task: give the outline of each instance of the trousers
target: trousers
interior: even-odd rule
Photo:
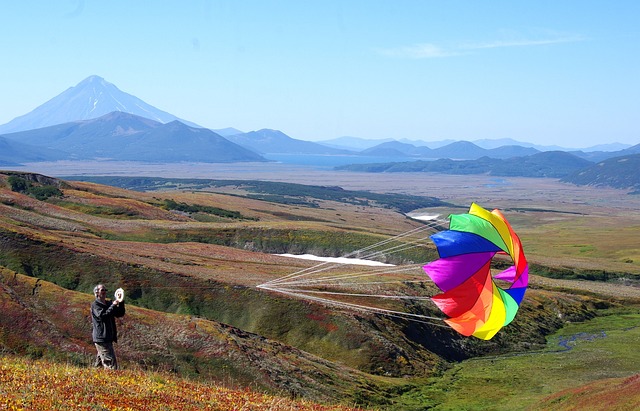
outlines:
[[[97,367],[101,366],[105,368],[117,370],[118,366],[116,355],[113,347],[113,343],[109,342],[107,343],[95,343],[97,351],[97,355],[96,360],[94,365]]]

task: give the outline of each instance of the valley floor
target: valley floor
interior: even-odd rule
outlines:
[[[218,179],[255,179],[342,187],[346,189],[434,196],[454,204],[431,211],[442,216],[468,207],[471,202],[508,211],[509,219],[522,239],[529,261],[542,267],[595,274],[615,274],[617,282],[554,279],[533,275],[523,330],[530,326],[546,330],[537,334],[541,341],[526,344],[544,346],[543,336],[564,325],[557,333],[549,336],[546,349],[522,348],[526,353],[450,363],[436,371],[437,379],[421,378],[387,379],[375,377],[358,387],[363,392],[380,383],[374,390],[387,390],[392,399],[379,398],[380,407],[394,410],[443,409],[570,409],[575,404],[587,404],[588,392],[598,392],[606,381],[624,395],[609,403],[607,409],[631,409],[640,405],[637,372],[640,368],[638,353],[640,322],[638,277],[640,270],[640,205],[636,198],[620,190],[570,186],[552,179],[494,178],[487,176],[447,176],[432,174],[361,174],[274,164],[199,164],[147,164],[99,162],[61,163],[30,164],[27,170],[52,176],[93,175],[153,176]],[[140,229],[149,239],[175,227],[188,227],[195,239],[198,229],[211,231],[207,224],[196,221],[161,220],[158,213],[177,219],[184,217],[150,205],[152,198],[160,193],[137,193],[138,213],[155,212],[150,218],[98,217],[23,196],[18,204],[16,194],[7,192],[2,207],[7,210],[2,222],[8,227],[7,238],[17,244],[27,237],[35,220],[47,221],[48,228],[34,235],[38,240],[27,244],[37,250],[25,256],[31,258],[56,247],[52,256],[68,251],[69,258],[81,255],[112,264],[114,274],[124,268],[134,274],[143,266],[145,275],[176,273],[192,281],[217,281],[226,275],[234,281],[217,288],[218,296],[233,296],[223,304],[205,303],[199,308],[216,307],[216,321],[238,327],[232,332],[242,334],[246,329],[256,334],[241,337],[261,344],[275,337],[289,337],[293,343],[314,333],[322,336],[342,325],[346,334],[341,343],[354,336],[353,322],[341,324],[328,310],[299,313],[307,304],[278,301],[251,288],[257,281],[246,276],[247,271],[259,277],[275,276],[274,270],[284,270],[283,258],[261,252],[258,259],[248,256],[255,251],[197,242],[144,242]],[[263,220],[220,223],[221,233],[240,225],[263,225],[261,235],[279,230],[323,225],[328,233],[351,228],[382,236],[416,222],[388,209],[372,218],[376,208],[352,207],[301,210],[299,206],[290,206],[285,216],[282,204],[238,205],[246,199],[234,195],[227,201],[243,213],[258,212]],[[42,381],[28,381],[16,389],[15,370],[0,368],[0,393],[17,392],[5,405],[19,407],[37,398],[28,390]],[[250,304],[260,303],[259,296],[265,305],[255,307],[255,312],[279,318],[284,311],[300,314],[301,331],[277,328],[268,318],[258,327],[255,315],[240,316]],[[161,395],[168,384],[163,376],[140,377],[141,397]],[[106,202],[102,196],[131,205],[113,192],[97,194],[76,190],[74,199],[79,203]],[[168,307],[181,315],[192,315],[187,324],[190,328],[201,313],[190,311],[199,297],[185,295],[181,307]],[[301,351],[291,354],[291,368],[279,375],[284,365],[271,366],[269,377],[280,378],[299,369]],[[161,295],[160,287],[148,287],[139,302],[152,308]],[[335,353],[328,339],[320,338],[302,349],[316,348],[319,354]],[[204,201],[201,193],[175,194],[178,201]],[[6,260],[18,271],[24,268],[17,253]],[[241,350],[248,359],[265,352],[261,347]],[[361,344],[367,344],[372,329],[357,335]],[[131,313],[154,317],[151,310],[132,308]],[[185,275],[193,270],[210,276],[199,279]],[[460,343],[460,350],[473,350],[474,341]],[[39,269],[52,262],[44,257],[42,262],[26,268]],[[23,291],[30,299],[42,298],[33,294],[34,286]],[[293,352],[288,346],[271,344],[282,352]],[[27,313],[25,304],[15,304],[15,309]],[[268,313],[266,302],[281,310]],[[288,409],[308,409],[291,402]],[[597,310],[599,314],[588,321],[583,320]],[[40,240],[51,243],[51,247],[41,247]],[[122,238],[111,238],[120,229]],[[232,303],[237,305],[237,311],[228,310]],[[325,374],[343,382],[330,371]],[[194,357],[183,355],[193,365]],[[51,391],[50,397],[65,395]],[[216,324],[218,328],[227,330],[227,325]],[[350,358],[334,358],[338,363]],[[13,367],[32,367],[18,363]],[[48,398],[36,397],[45,404]],[[378,322],[377,331],[386,323]],[[556,296],[566,293],[566,300]]]
[[[481,204],[488,203],[501,208],[506,204],[513,207],[561,207],[569,211],[586,206],[598,207],[604,210],[619,209],[640,212],[640,205],[636,197],[628,195],[626,191],[607,188],[580,187],[560,182],[556,179],[544,179],[513,177],[495,177],[483,175],[450,175],[430,173],[361,173],[276,163],[172,163],[168,164],[102,161],[60,161],[31,163],[21,167],[11,168],[19,171],[34,172],[56,177],[69,176],[141,176],[175,178],[236,179],[275,181],[305,184],[318,184],[328,186],[339,186],[345,189],[433,196],[444,200],[464,204],[474,201]]]

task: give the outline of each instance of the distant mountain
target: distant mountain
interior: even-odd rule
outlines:
[[[528,148],[532,148],[538,151],[576,151],[576,148],[568,148],[555,145],[548,146],[542,145],[538,145],[509,138],[501,138],[499,139],[487,139],[471,140],[472,143],[484,149],[490,150],[506,146],[518,146]],[[617,143],[608,143],[581,149],[582,152],[602,151],[609,152],[622,150],[631,146],[627,144]],[[418,140],[399,139],[398,141],[412,144],[418,146],[426,146],[433,149],[445,146],[456,141],[453,140],[433,141],[429,142]]]
[[[361,155],[378,156],[391,156],[404,157],[411,156],[431,158],[431,154],[433,150],[427,147],[417,147],[411,144],[392,140],[394,141],[385,142],[365,150],[361,151]]]
[[[99,118],[56,125],[39,129],[19,132],[4,135],[5,140],[66,152],[69,159],[106,159],[136,161],[178,162],[182,161],[205,162],[231,162],[266,161],[263,157],[228,140],[208,129],[190,127],[176,120],[166,124],[124,112],[113,112]],[[46,161],[54,158],[46,158],[32,161]]]
[[[379,156],[416,157],[424,159],[440,159],[447,158],[457,160],[466,160],[477,159],[482,157],[501,158],[507,158],[530,155],[540,152],[533,148],[528,148],[520,146],[504,146],[489,150],[479,147],[472,143],[463,141],[456,142],[434,149],[424,146],[417,147],[412,144],[399,142],[394,140],[377,145],[361,152],[362,155]]]
[[[370,148],[361,152],[361,155],[367,156],[378,157],[391,157],[406,158],[407,154],[404,152],[392,147],[386,147],[382,145]]]
[[[568,151],[569,149],[556,146],[545,146],[519,141],[509,138],[503,138],[499,139],[483,139],[468,141],[479,147],[484,149],[489,150],[506,146],[518,146],[528,148],[533,148],[539,151]],[[416,146],[426,146],[433,149],[440,148],[459,141],[465,141],[463,140],[455,140],[447,139],[449,140],[430,141],[416,140],[400,139],[399,141],[412,144]]]
[[[239,134],[242,134],[243,132],[237,129],[230,127],[226,128],[220,129],[213,129],[214,132],[226,138],[226,137]]]
[[[470,142],[464,141],[459,141],[433,150],[432,153],[434,157],[432,158],[467,159],[475,159],[480,158],[486,155],[487,151],[476,145]]]
[[[391,139],[367,139],[356,137],[343,136],[338,138],[328,140],[318,141],[317,143],[330,147],[334,148],[347,150],[354,151],[361,151],[378,145],[382,143],[395,140]]]
[[[142,117],[122,112],[112,112],[96,119],[70,122],[37,129],[5,134],[7,138],[27,144],[46,147],[61,150],[79,158],[84,158],[88,155],[95,156],[97,150],[101,150],[105,145],[107,150],[111,150],[122,143],[127,136],[137,134],[162,125],[161,123]]]
[[[532,147],[525,147],[517,145],[507,145],[487,150],[487,156],[492,157],[490,158],[504,159],[529,156],[539,153],[540,151]]]
[[[519,141],[509,138],[503,138],[499,139],[485,139],[473,140],[472,142],[480,147],[484,148],[489,150],[505,146],[517,146],[536,149],[538,151],[567,151],[572,150],[567,148],[554,145],[549,146],[532,144],[527,142]]]
[[[431,149],[438,149],[463,140],[443,140],[435,141],[413,140],[404,138],[398,139],[388,139],[378,140],[353,137],[341,137],[336,139],[319,141],[318,143],[332,147],[352,150],[357,151],[363,151],[378,146],[384,147],[382,143],[397,142],[411,145],[417,147],[427,147]],[[567,151],[571,152],[578,151],[574,148],[568,148],[555,145],[546,146],[544,145],[538,145],[509,138],[503,138],[499,139],[482,139],[469,141],[479,147],[487,150],[491,150],[507,146],[522,147],[536,150],[523,151],[521,155],[527,155],[541,151]],[[579,151],[583,153],[600,152],[617,152],[632,147],[628,144],[616,143],[610,143],[584,148]]]
[[[640,154],[640,144],[638,144],[616,152],[619,153],[621,155],[627,155]]]
[[[115,111],[129,113],[162,123],[166,123],[177,120],[194,127],[199,126],[156,108],[136,97],[120,90],[114,85],[97,76],[93,75],[83,80],[74,87],[70,88],[24,115],[20,116],[5,124],[0,126],[0,134],[37,129],[54,125],[68,123],[73,121],[94,119]]]
[[[277,130],[265,129],[246,133],[228,136],[227,139],[237,144],[246,148],[262,154],[309,154],[332,155],[355,154],[347,150],[336,149],[312,142],[294,139]]]
[[[4,167],[9,166],[17,166],[24,162],[32,162],[52,160],[60,160],[67,157],[66,153],[43,147],[29,145],[0,136],[0,166]]]
[[[504,146],[492,149],[484,149],[470,142],[463,141],[460,141],[435,149],[431,152],[434,158],[465,159],[478,159],[482,157],[488,157],[500,159],[532,155],[539,152],[535,149],[519,146]]]
[[[419,147],[424,146],[433,149],[439,148],[455,142],[458,140],[447,139],[445,140],[432,141],[414,140],[404,139],[397,140],[404,143],[408,143]]]
[[[552,177],[559,178],[590,166],[593,163],[563,151],[546,151],[523,157],[519,157],[502,160],[506,166],[513,169],[516,175],[529,176],[534,176],[538,175],[546,177]],[[523,173],[518,172],[519,168],[523,170]]]
[[[140,99],[121,90],[101,77],[92,75],[31,111],[0,126],[0,135],[29,131],[40,131],[29,135],[30,144],[46,146],[72,152],[74,158],[121,156],[135,157],[135,154],[127,154],[124,146],[120,151],[105,145],[101,138],[105,133],[105,129],[94,132],[94,128],[101,129],[102,125],[94,123],[83,124],[81,132],[75,123],[101,118],[115,112],[126,113],[155,122],[155,125],[145,124],[143,120],[125,120],[123,116],[118,121],[132,121],[132,124],[118,124],[119,128],[107,132],[114,141],[121,142],[120,137],[141,132],[140,126],[153,128],[160,125],[177,121],[193,128],[200,128],[200,126],[153,107]],[[445,158],[463,160],[485,157],[502,158],[531,155],[536,151],[569,150],[550,146],[543,147],[510,139],[478,140],[474,142],[445,140],[433,142],[403,140],[399,141],[389,139],[377,140],[352,137],[343,137],[318,143],[294,139],[279,131],[264,129],[245,133],[234,128],[224,128],[211,131],[216,135],[256,153],[299,155],[319,155],[404,156],[431,159]],[[630,148],[617,142],[572,152],[577,156],[593,162],[631,153],[625,151]],[[177,158],[208,158],[207,152],[200,153],[190,152],[186,146],[176,151],[169,147],[160,157],[181,151],[169,161],[178,161]],[[24,158],[43,158],[49,155],[30,152],[25,147]],[[216,161],[220,161],[225,157],[221,152]],[[617,151],[610,151],[621,147],[626,147]],[[132,144],[133,139],[129,139],[127,143]],[[44,131],[48,127],[58,127]]]
[[[473,140],[472,142],[478,146],[485,149],[491,149],[498,148],[504,146],[512,146],[533,147],[533,145],[529,143],[519,141],[509,138],[501,138],[499,139],[485,139]]]
[[[624,150],[632,146],[628,144],[616,143],[610,143],[608,144],[602,144],[585,148],[580,151],[589,152],[595,151],[614,152]]]
[[[572,151],[571,153],[579,157],[586,159],[590,161],[597,162],[612,158],[623,156],[625,155],[640,154],[640,144],[635,145],[621,150],[615,151],[593,151],[589,152],[579,151]]]
[[[191,127],[178,121],[174,121],[151,129],[145,132],[131,136],[121,149],[115,151],[115,158],[134,161],[175,162],[183,161],[194,162],[220,163],[235,162],[255,162],[266,161],[263,157],[252,151],[233,143],[221,136],[208,129]]]
[[[578,171],[562,179],[562,181],[572,183],[578,185],[601,186],[632,190],[634,194],[640,194],[640,154],[631,154],[618,157],[610,158],[584,169]]]
[[[421,160],[410,162],[399,162],[376,164],[358,164],[336,167],[336,169],[342,170],[368,172],[429,172],[466,175],[471,174],[485,174],[499,176],[544,177],[560,178],[587,167],[593,163],[568,153],[559,151],[555,152],[543,152],[523,157],[515,157],[507,159],[500,159],[485,157],[473,160],[454,160],[446,158],[432,161]]]

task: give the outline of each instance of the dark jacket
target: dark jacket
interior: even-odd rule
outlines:
[[[112,302],[108,300],[104,303],[97,299],[91,304],[91,309],[93,328],[92,337],[94,342],[102,343],[117,342],[117,331],[115,319],[117,317],[123,317],[125,314],[125,306],[124,302],[120,302],[118,306],[112,304]]]

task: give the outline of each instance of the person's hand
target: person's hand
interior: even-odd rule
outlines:
[[[122,288],[118,288],[115,292],[114,298],[115,296],[115,301],[118,303],[122,302],[124,299],[124,291]]]

